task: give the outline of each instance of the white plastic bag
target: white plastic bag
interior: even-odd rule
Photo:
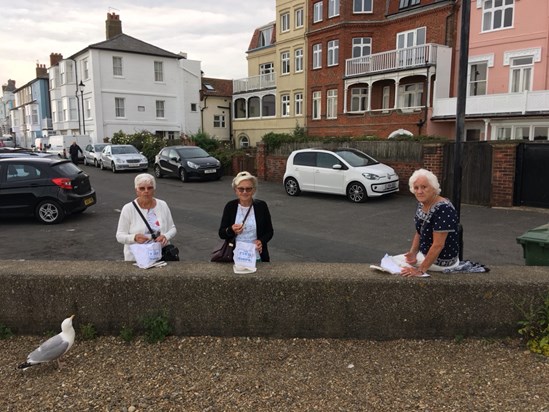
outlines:
[[[256,269],[256,247],[255,243],[240,242],[236,241],[236,246],[234,250],[234,254],[233,258],[235,267],[239,268]]]
[[[136,260],[137,266],[141,268],[148,268],[153,264],[161,259],[162,253],[162,246],[160,242],[150,242],[141,244],[138,243],[129,245],[132,252]]]

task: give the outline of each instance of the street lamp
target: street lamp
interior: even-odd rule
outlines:
[[[85,127],[85,116],[84,105],[83,90],[85,86],[85,85],[81,79],[79,85],[81,96],[81,104],[82,110],[81,108],[82,118],[82,124],[83,132],[84,136],[86,134]]]

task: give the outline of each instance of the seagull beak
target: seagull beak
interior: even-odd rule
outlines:
[[[71,321],[75,316],[76,315],[71,315],[70,317]]]

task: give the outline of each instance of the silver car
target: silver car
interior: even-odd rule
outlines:
[[[108,145],[105,143],[101,143],[99,144],[89,144],[83,149],[84,161],[84,165],[92,165],[99,168],[101,152]]]
[[[101,153],[100,162],[100,167],[103,171],[106,168],[111,169],[113,173],[124,170],[138,170],[147,171],[148,167],[148,159],[132,145],[122,145],[108,144]]]

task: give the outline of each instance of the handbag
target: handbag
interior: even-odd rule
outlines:
[[[179,251],[177,247],[172,244],[169,244],[161,248],[161,255],[160,260],[165,261],[179,261]],[[149,231],[154,241],[157,237],[157,233],[153,231],[148,222],[135,202],[134,200],[132,203],[143,220]]]
[[[233,261],[235,243],[235,238],[230,238],[232,239],[227,239],[213,250],[210,261],[213,262],[232,263]],[[243,220],[242,225],[244,225],[253,206],[253,204],[248,210]]]

